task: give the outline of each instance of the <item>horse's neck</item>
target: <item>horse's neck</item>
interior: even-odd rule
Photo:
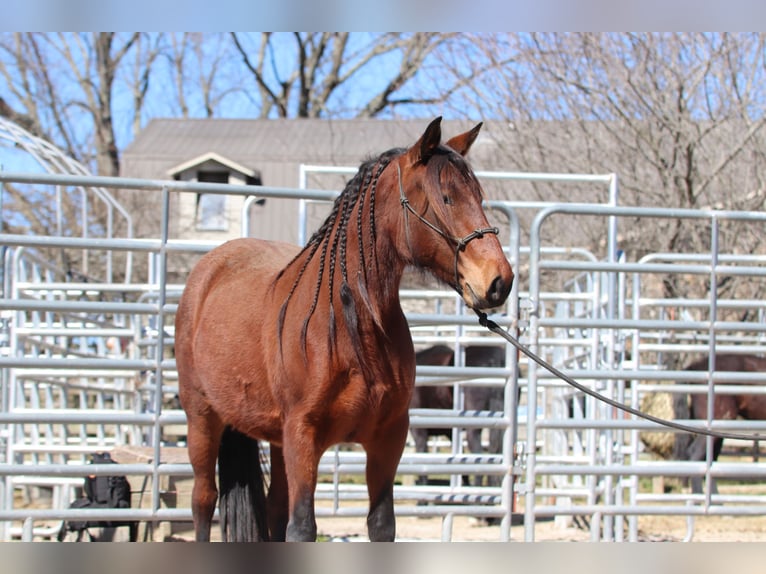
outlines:
[[[385,324],[392,319],[399,320],[402,313],[399,295],[399,289],[402,273],[394,271],[389,267],[378,267],[373,273],[369,273],[364,281],[360,279],[354,289],[355,295],[364,305],[364,312],[369,313],[371,321],[381,328],[385,328]]]
[[[328,295],[326,290],[332,288],[334,300],[345,282],[356,296],[367,296],[377,309],[383,311],[399,306],[398,290],[403,274],[404,266],[395,253],[380,247],[383,242],[379,237],[373,252],[366,250],[364,263],[359,259],[357,247],[347,249],[346,261],[341,265],[339,254],[332,254],[330,249],[323,255],[321,245],[314,250],[310,244],[276,276],[273,286],[276,298],[293,297],[305,298],[311,294],[321,285],[324,299]]]
[[[325,222],[323,236],[312,238],[311,243],[286,267],[277,280],[281,284],[279,291],[294,299],[304,299],[303,306],[312,313],[333,317],[346,317],[383,328],[391,321],[399,328],[403,319],[398,291],[406,263],[399,243],[403,235],[401,227],[403,223],[396,178],[386,171],[381,174],[379,180],[358,193],[339,197],[333,208],[334,220]]]

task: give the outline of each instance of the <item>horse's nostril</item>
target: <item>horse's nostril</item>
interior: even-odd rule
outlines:
[[[502,276],[497,276],[492,282],[487,293],[487,300],[493,305],[499,305],[503,303],[509,294],[512,283],[504,280]]]

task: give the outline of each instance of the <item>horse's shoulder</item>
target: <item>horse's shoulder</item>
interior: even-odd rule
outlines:
[[[245,283],[251,287],[266,281],[286,265],[300,249],[295,245],[252,238],[241,238],[226,242],[207,253],[195,266],[186,283],[185,291],[189,299],[205,298],[214,290],[223,285],[226,289],[230,289],[236,284]]]

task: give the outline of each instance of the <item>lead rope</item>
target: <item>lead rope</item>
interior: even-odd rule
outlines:
[[[703,428],[698,428],[656,417],[638,410],[609,398],[579,383],[535,354],[482,312],[474,310],[478,314],[480,324],[492,332],[500,336],[536,363],[547,370],[560,379],[582,392],[602,402],[628,413],[669,428],[673,428],[684,432],[709,436],[716,438],[754,441],[763,438],[763,435],[755,434],[749,435],[725,432],[719,432]]]

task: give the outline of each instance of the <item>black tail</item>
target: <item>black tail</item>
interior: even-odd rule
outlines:
[[[223,541],[241,542],[268,541],[269,537],[266,516],[266,497],[258,441],[247,436],[227,426],[224,432],[220,443],[218,460],[219,464],[219,501],[220,521]]]

